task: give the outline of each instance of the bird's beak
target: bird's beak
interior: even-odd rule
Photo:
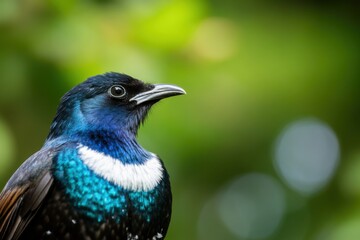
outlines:
[[[174,85],[164,84],[154,84],[152,89],[148,91],[142,92],[136,95],[129,100],[132,101],[136,101],[136,105],[138,105],[145,102],[157,100],[173,96],[186,94],[185,90],[179,87]]]

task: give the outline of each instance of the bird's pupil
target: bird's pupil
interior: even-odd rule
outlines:
[[[123,93],[123,89],[121,87],[115,86],[117,87],[113,87],[112,92],[112,94],[116,96],[117,95],[122,95]]]

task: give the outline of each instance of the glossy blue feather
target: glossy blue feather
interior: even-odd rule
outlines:
[[[89,78],[66,93],[62,98],[43,148],[26,161],[13,176],[5,188],[11,189],[21,186],[29,186],[30,193],[45,173],[52,182],[49,192],[42,193],[43,199],[37,199],[37,194],[26,196],[24,207],[28,206],[27,201],[41,201],[41,207],[35,211],[31,210],[32,215],[20,216],[30,223],[19,240],[42,239],[46,236],[52,239],[136,239],[163,239],[167,231],[171,215],[172,198],[168,173],[164,167],[162,161],[140,146],[136,139],[137,131],[153,104],[164,98],[184,94],[184,90],[174,85],[160,84],[148,84],[124,74],[108,73]],[[116,88],[124,90],[121,95],[116,95]],[[26,210],[19,214],[30,212]]]
[[[151,214],[155,207],[155,200],[161,191],[160,186],[150,191],[146,192],[142,191],[138,192],[129,191],[108,181],[97,175],[85,166],[77,154],[77,150],[75,148],[62,151],[57,157],[54,167],[54,176],[60,181],[73,204],[81,213],[100,222],[109,217],[118,222],[128,214],[129,206],[128,204],[131,203],[132,207],[138,210],[139,214],[149,222],[151,218]]]

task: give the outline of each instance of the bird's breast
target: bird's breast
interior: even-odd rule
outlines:
[[[68,149],[58,154],[54,164],[54,176],[58,183],[62,185],[66,194],[74,207],[82,214],[95,220],[101,222],[110,218],[118,222],[120,222],[134,214],[142,219],[141,221],[150,222],[155,211],[163,205],[167,198],[171,198],[170,188],[168,176],[160,161],[155,155],[142,164],[124,164],[120,161],[97,151],[91,149],[86,146],[80,145],[76,148]]]

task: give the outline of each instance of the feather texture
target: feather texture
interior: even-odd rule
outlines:
[[[39,180],[36,185],[31,186],[29,184],[6,191],[1,193],[0,200],[0,238],[5,240],[9,239],[17,240],[19,237],[36,213],[40,207],[44,199],[48,193],[51,186],[53,182],[53,178],[51,177],[49,173],[45,173]]]

